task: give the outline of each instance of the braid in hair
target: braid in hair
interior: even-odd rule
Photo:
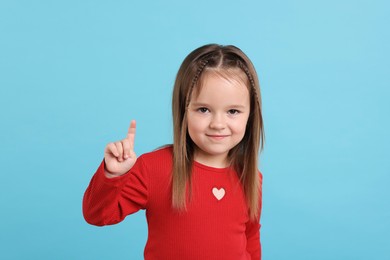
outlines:
[[[207,65],[209,62],[210,61],[206,59],[201,61],[196,73],[193,79],[191,84],[190,89],[187,94],[186,99],[186,108],[188,107],[193,90],[194,87],[198,81],[200,76],[204,69]]]
[[[256,101],[259,107],[261,107],[260,100],[259,95],[258,97],[258,92],[256,90],[256,86],[253,78],[248,68],[245,64],[238,60],[237,63],[240,68],[244,71],[248,78],[251,86],[252,91],[254,94],[256,98]]]

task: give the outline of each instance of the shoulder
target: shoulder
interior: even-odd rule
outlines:
[[[172,145],[166,145],[161,147],[160,147],[150,152],[142,154],[138,159],[144,163],[147,164],[162,164],[160,163],[167,164],[171,164],[172,162],[173,154],[173,150]]]
[[[139,156],[136,163],[134,171],[139,174],[145,176],[148,181],[148,187],[150,194],[154,194],[158,191],[165,190],[161,187],[168,187],[171,179],[172,165],[173,157],[172,146],[165,146],[157,149],[153,151],[145,153]]]
[[[259,169],[258,171],[260,180],[264,179],[263,178],[263,175],[261,171]]]
[[[172,164],[172,150],[171,146],[165,146],[157,149],[153,151],[149,152],[143,154],[138,157],[136,162],[130,171],[134,175],[140,176],[144,176],[144,178],[150,178],[148,176],[161,176],[166,175],[162,173],[167,173],[167,174],[171,172]]]
[[[141,157],[144,159],[151,159],[165,157],[172,157],[173,152],[173,148],[172,145],[166,145],[161,147],[160,147],[150,152],[145,153],[140,156]]]

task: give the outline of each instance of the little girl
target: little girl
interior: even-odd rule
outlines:
[[[200,47],[189,54],[183,62],[178,72],[174,86],[172,103],[174,138],[173,144],[142,155],[138,159],[134,151],[134,142],[136,127],[135,121],[131,121],[127,136],[123,140],[108,144],[105,149],[104,160],[93,177],[85,193],[83,201],[83,214],[88,223],[99,226],[115,224],[121,221],[128,215],[145,208],[148,226],[148,238],[144,252],[145,259],[198,259],[207,260],[219,259],[228,260],[261,259],[260,233],[261,191],[262,178],[258,168],[258,154],[263,145],[264,136],[260,93],[258,79],[253,65],[247,56],[237,47],[211,44]]]

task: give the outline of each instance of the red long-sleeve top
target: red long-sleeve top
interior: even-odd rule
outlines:
[[[104,161],[100,166],[91,181],[85,193],[83,201],[83,214],[88,223],[99,226],[115,224],[121,221],[128,215],[145,208],[148,226],[148,237],[144,252],[145,259],[184,259],[188,260],[197,259],[213,259],[234,260],[261,259],[260,230],[259,218],[255,222],[249,219],[248,210],[243,191],[236,173],[230,168],[214,168],[194,162],[193,167],[192,197],[184,213],[171,208],[171,192],[172,148],[168,147],[142,155],[138,158],[136,163],[128,173],[116,178],[107,178],[104,173]]]

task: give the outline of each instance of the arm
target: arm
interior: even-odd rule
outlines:
[[[134,142],[136,125],[135,121],[131,121],[127,136],[122,140],[114,143],[110,143],[105,147],[104,160],[93,177],[85,193],[83,200],[83,213],[85,218],[88,223],[101,226],[120,222],[129,214],[133,213],[145,207],[147,199],[147,180],[142,162],[136,163],[137,159],[134,150]]]
[[[247,223],[246,227],[247,247],[247,251],[251,254],[251,258],[252,260],[256,259],[257,260],[261,259],[261,252],[260,233],[260,229],[261,225],[256,221],[251,221]]]
[[[83,202],[83,214],[86,221],[91,224],[99,226],[115,224],[123,220],[128,215],[136,212],[141,209],[145,209],[147,203],[148,191],[148,178],[142,162],[142,158],[140,158],[131,170],[127,173],[121,176],[113,178],[107,178],[105,174],[105,161],[102,162],[92,179],[84,195]]]

